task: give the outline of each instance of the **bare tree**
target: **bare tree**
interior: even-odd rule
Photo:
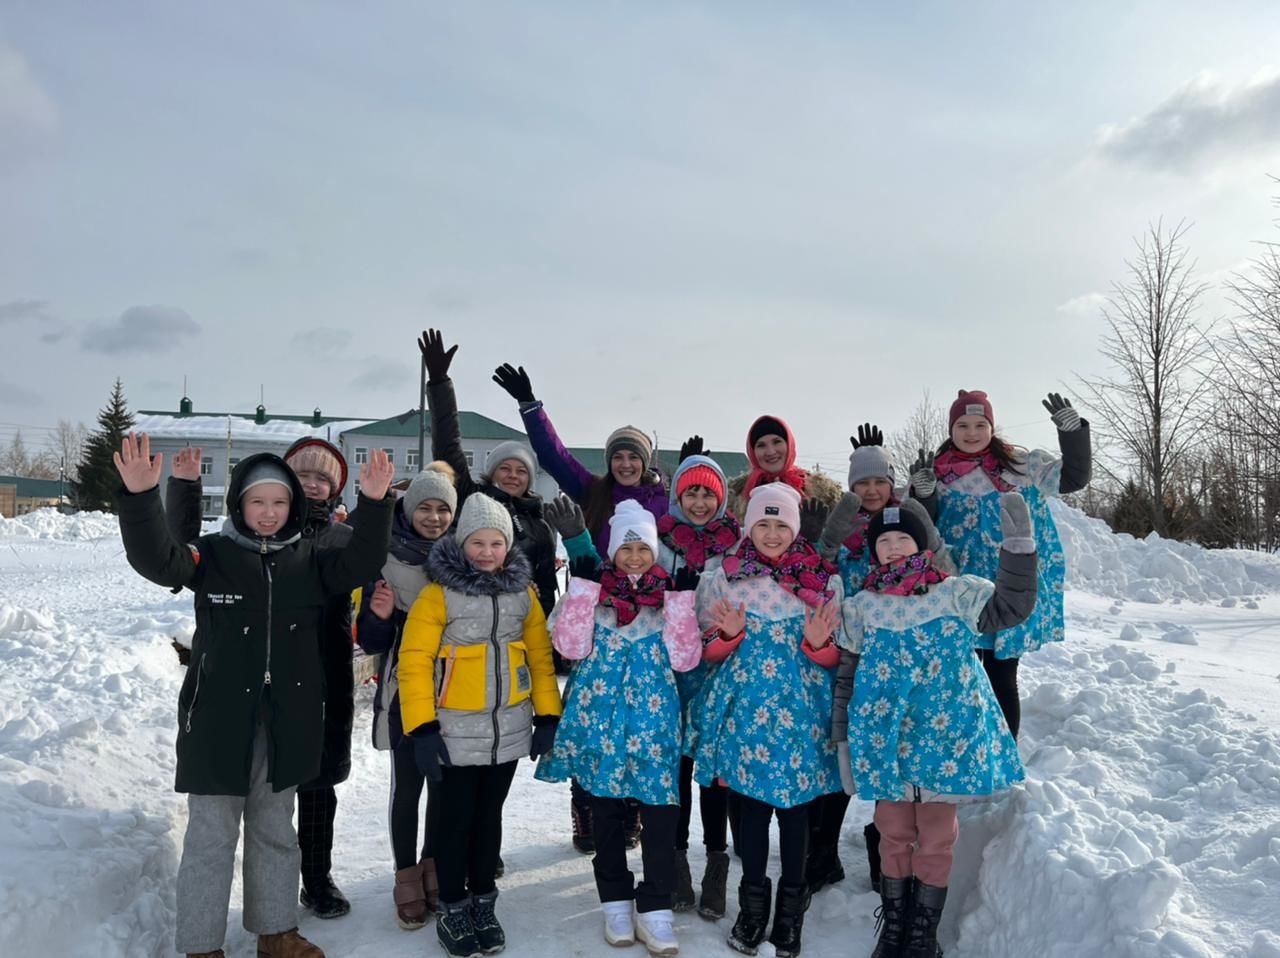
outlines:
[[[933,400],[929,389],[925,387],[922,391],[921,399],[901,427],[890,432],[886,439],[886,444],[894,459],[898,473],[897,479],[900,484],[904,483],[909,469],[921,449],[931,453],[947,438],[947,415],[945,410]]]
[[[20,428],[15,434],[8,448],[0,452],[0,473],[12,476],[29,477],[31,459],[26,447]]]
[[[55,428],[46,441],[45,449],[47,454],[53,461],[55,472],[60,468],[66,468],[68,478],[74,480],[76,467],[81,459],[89,431],[83,422],[74,425],[68,420],[60,419]]]
[[[1099,349],[1115,368],[1110,375],[1096,379],[1081,379],[1081,397],[1094,414],[1096,427],[1110,442],[1120,464],[1128,468],[1151,506],[1151,526],[1162,535],[1168,535],[1173,508],[1172,483],[1197,443],[1198,430],[1192,427],[1204,412],[1213,382],[1205,373],[1212,352],[1207,333],[1197,323],[1196,312],[1207,285],[1193,280],[1195,261],[1189,261],[1183,240],[1190,227],[1183,222],[1167,232],[1159,221],[1135,242],[1139,254],[1126,263],[1129,274],[1127,281],[1115,284],[1102,313],[1109,329]]]

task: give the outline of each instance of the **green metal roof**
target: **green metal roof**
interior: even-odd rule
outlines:
[[[592,474],[603,475],[607,469],[603,448],[572,448],[569,450]],[[749,463],[745,454],[714,451],[708,456],[716,461],[730,478],[748,470]],[[679,464],[679,449],[672,450],[659,450],[657,454],[659,468],[665,475],[670,476]]]
[[[507,440],[527,441],[524,433],[495,420],[477,413],[460,410],[458,414],[460,431],[463,438],[500,441]],[[419,430],[419,412],[415,407],[402,414],[346,430],[343,435],[366,435],[397,437],[417,437]],[[424,433],[431,435],[429,415]]]
[[[59,480],[36,479],[23,477],[0,476],[0,485],[17,485],[17,496],[23,498],[57,498],[61,493],[70,491],[70,483],[60,488]]]

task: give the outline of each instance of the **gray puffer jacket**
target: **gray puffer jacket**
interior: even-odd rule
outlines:
[[[560,716],[561,706],[544,614],[531,584],[531,567],[521,551],[511,550],[505,568],[496,573],[479,572],[467,562],[454,536],[437,541],[428,564],[431,582],[411,608],[403,633],[399,663],[399,694],[403,728],[411,734],[429,723],[437,721],[448,748],[450,763],[455,766],[502,764],[528,755],[535,716]]]

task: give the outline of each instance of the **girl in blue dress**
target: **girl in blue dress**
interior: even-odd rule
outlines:
[[[941,445],[936,457],[921,457],[910,476],[913,493],[928,505],[959,572],[994,579],[1000,550],[1000,494],[1017,490],[1024,496],[1034,521],[1040,559],[1037,603],[1034,615],[1018,627],[982,638],[983,665],[1015,739],[1021,722],[1016,670],[1021,657],[1048,643],[1063,641],[1065,561],[1059,536],[1049,508],[1049,498],[1082,490],[1089,482],[1091,470],[1090,427],[1061,395],[1050,394],[1044,403],[1058,429],[1061,458],[1043,450],[1025,451],[996,436],[993,407],[985,391],[961,391],[949,410],[949,439]]]
[[[576,662],[566,687],[564,712],[551,753],[540,762],[535,776],[544,781],[577,780],[589,796],[595,841],[594,874],[604,913],[606,942],[620,947],[640,939],[655,956],[677,953],[672,909],[679,802],[678,780],[681,757],[681,708],[674,674],[696,668],[702,653],[692,591],[674,591],[671,577],[656,563],[659,547],[655,518],[636,502],[623,501],[610,519],[609,560],[599,571],[599,582],[574,577],[552,616],[552,644],[566,659]],[[639,802],[644,875],[637,887],[626,861],[627,799]]]
[[[1002,544],[996,582],[969,575],[951,576],[934,566],[926,513],[904,507],[887,507],[870,522],[867,533],[878,562],[859,592],[844,600],[841,662],[836,684],[832,733],[839,742],[841,774],[846,792],[876,802],[875,819],[880,835],[883,932],[872,958],[941,956],[936,940],[958,829],[955,802],[999,793],[1024,777],[1016,746],[974,652],[978,637],[1018,625],[1032,613],[1036,599],[1036,555],[1029,510],[1021,496],[1011,492],[1000,497]]]
[[[754,955],[768,928],[771,884],[766,876],[771,817],[778,819],[782,865],[773,926],[769,936],[778,956],[798,956],[807,893],[805,871],[809,802],[840,787],[836,751],[829,738],[833,673],[840,654],[830,639],[839,626],[841,586],[838,574],[799,533],[801,494],[783,482],[759,486],[751,492],[746,511],[748,536],[712,575],[703,577],[698,588],[699,624],[704,628],[705,659],[722,664],[706,680],[694,770],[699,785],[708,786],[719,778],[740,796],[741,816],[737,830],[744,873],[739,888],[740,910],[727,943],[737,951]]]

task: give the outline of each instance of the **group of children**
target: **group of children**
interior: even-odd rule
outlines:
[[[452,958],[501,952],[506,938],[496,913],[504,804],[520,757],[536,760],[538,781],[574,781],[576,827],[588,815],[605,941],[617,947],[639,941],[655,956],[678,952],[673,911],[693,908],[710,921],[725,916],[731,841],[742,868],[729,947],[753,955],[767,937],[780,958],[800,955],[804,919],[813,891],[844,876],[835,849],[850,795],[876,802],[866,833],[873,882],[882,896],[875,958],[941,956],[937,936],[958,828],[956,804],[997,794],[1020,780],[1016,662],[1046,642],[1062,641],[1063,558],[1046,499],[1088,483],[1089,428],[1060,396],[1045,401],[1059,431],[1062,457],[1017,449],[994,435],[994,411],[984,392],[961,392],[949,412],[950,435],[935,456],[922,452],[903,486],[878,430],[866,425],[853,440],[847,489],[797,466],[796,440],[782,419],[763,415],[748,430],[749,473],[730,481],[693,436],[667,490],[644,432],[626,425],[608,437],[605,475],[592,475],[561,443],[523,368],[501,365],[493,378],[518,401],[532,448],[508,442],[489,454],[478,482],[464,468],[449,366],[455,352],[432,330],[420,342],[430,383],[434,462],[396,499],[388,493],[392,470],[378,449],[364,468],[348,541],[333,545],[303,534],[309,496],[298,463],[257,455],[236,466],[228,498],[231,515],[220,533],[199,537],[166,523],[156,487],[161,464],[130,436],[116,461],[125,485],[119,512],[129,562],[151,581],[195,591],[197,625],[190,668],[179,699],[178,790],[188,792],[191,812],[178,882],[178,951],[219,957],[241,815],[246,829],[244,926],[259,935],[259,955],[322,956],[298,934],[294,915],[300,856],[290,820],[295,788],[317,777],[325,750],[321,619],[331,598],[356,590],[355,638],[367,652],[383,656],[375,702],[374,745],[391,752],[390,834],[395,866],[393,897],[400,926],[418,929],[435,913],[438,941]],[[694,894],[687,849],[695,779],[707,859],[698,895]],[[564,540],[572,577],[556,602],[553,529]],[[539,465],[559,483],[563,496],[544,504],[531,487]],[[303,891],[312,908],[338,893],[327,872]],[[781,866],[775,888],[768,875],[771,821],[777,818]],[[638,837],[644,870],[637,884],[625,852]],[[419,798],[425,782],[429,809],[418,847]],[[560,692],[556,658],[573,665]]]

